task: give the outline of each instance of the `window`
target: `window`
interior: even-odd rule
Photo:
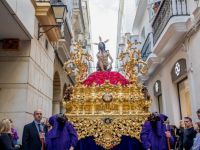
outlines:
[[[154,96],[156,97],[157,101],[157,105],[158,111],[159,113],[163,113],[163,108],[162,93],[161,86],[161,82],[162,81],[158,80],[154,83],[153,92],[154,90]]]
[[[191,116],[192,115],[191,106],[191,101],[189,87],[188,83],[188,79],[186,78],[184,79],[177,84],[178,90],[179,102],[180,108],[180,112],[181,118],[188,116]]]
[[[160,96],[157,96],[158,103],[158,107],[159,113],[163,113],[163,108],[162,95],[158,95]]]

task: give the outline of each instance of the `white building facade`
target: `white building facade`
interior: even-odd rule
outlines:
[[[132,32],[132,25],[134,20],[135,8],[135,1],[131,0],[120,0],[119,5],[118,16],[117,33],[117,40],[116,44],[117,56],[118,57],[121,51],[126,47],[127,41],[128,40],[135,41],[137,39],[137,35],[133,35]],[[121,65],[122,67],[123,62],[121,62],[117,59],[115,64],[118,71],[122,72],[123,73],[122,69]]]
[[[83,49],[84,49],[91,54],[93,54],[92,50],[91,39],[91,25],[89,4],[88,0],[73,0],[73,16],[72,20],[73,28],[73,42],[80,41],[81,41],[82,45],[83,45]],[[93,67],[93,63],[89,62],[91,63],[88,63],[89,67],[89,73],[93,72],[92,65]]]
[[[200,64],[198,57],[200,53],[198,49],[198,41],[200,40],[199,23],[199,8],[196,4],[196,1],[190,0],[172,0],[154,1],[138,0],[137,5],[137,9],[135,19],[133,25],[133,32],[139,36],[139,39],[142,43],[141,53],[148,66],[148,71],[146,75],[140,78],[147,87],[152,99],[151,111],[156,111],[168,115],[172,124],[179,125],[179,121],[184,117],[188,116],[193,118],[194,122],[197,119],[196,112],[199,107],[200,109],[199,93],[197,90],[200,86],[200,81],[198,77],[200,74],[199,68]]]

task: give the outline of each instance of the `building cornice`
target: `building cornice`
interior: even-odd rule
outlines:
[[[145,10],[147,7],[147,0],[140,0],[137,8],[135,18],[133,24],[132,31],[134,32],[135,29],[137,31],[141,22],[142,22],[142,18],[144,14]]]

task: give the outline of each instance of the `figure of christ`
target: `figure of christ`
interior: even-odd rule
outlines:
[[[113,60],[108,50],[105,50],[105,43],[103,42],[99,42],[98,44],[98,48],[99,52],[97,54],[97,60],[98,58],[97,67],[97,71],[111,71],[112,67]],[[109,61],[108,59],[110,59],[110,63]]]

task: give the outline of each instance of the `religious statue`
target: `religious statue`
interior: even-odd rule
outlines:
[[[98,58],[97,67],[97,71],[111,71],[112,67],[113,60],[109,52],[109,50],[106,50],[105,45],[106,42],[107,44],[108,40],[107,40],[103,42],[100,36],[99,38],[100,42],[98,43],[93,43],[99,46],[98,47],[99,52],[97,54],[97,60]],[[108,59],[108,57],[110,59],[110,63]]]

